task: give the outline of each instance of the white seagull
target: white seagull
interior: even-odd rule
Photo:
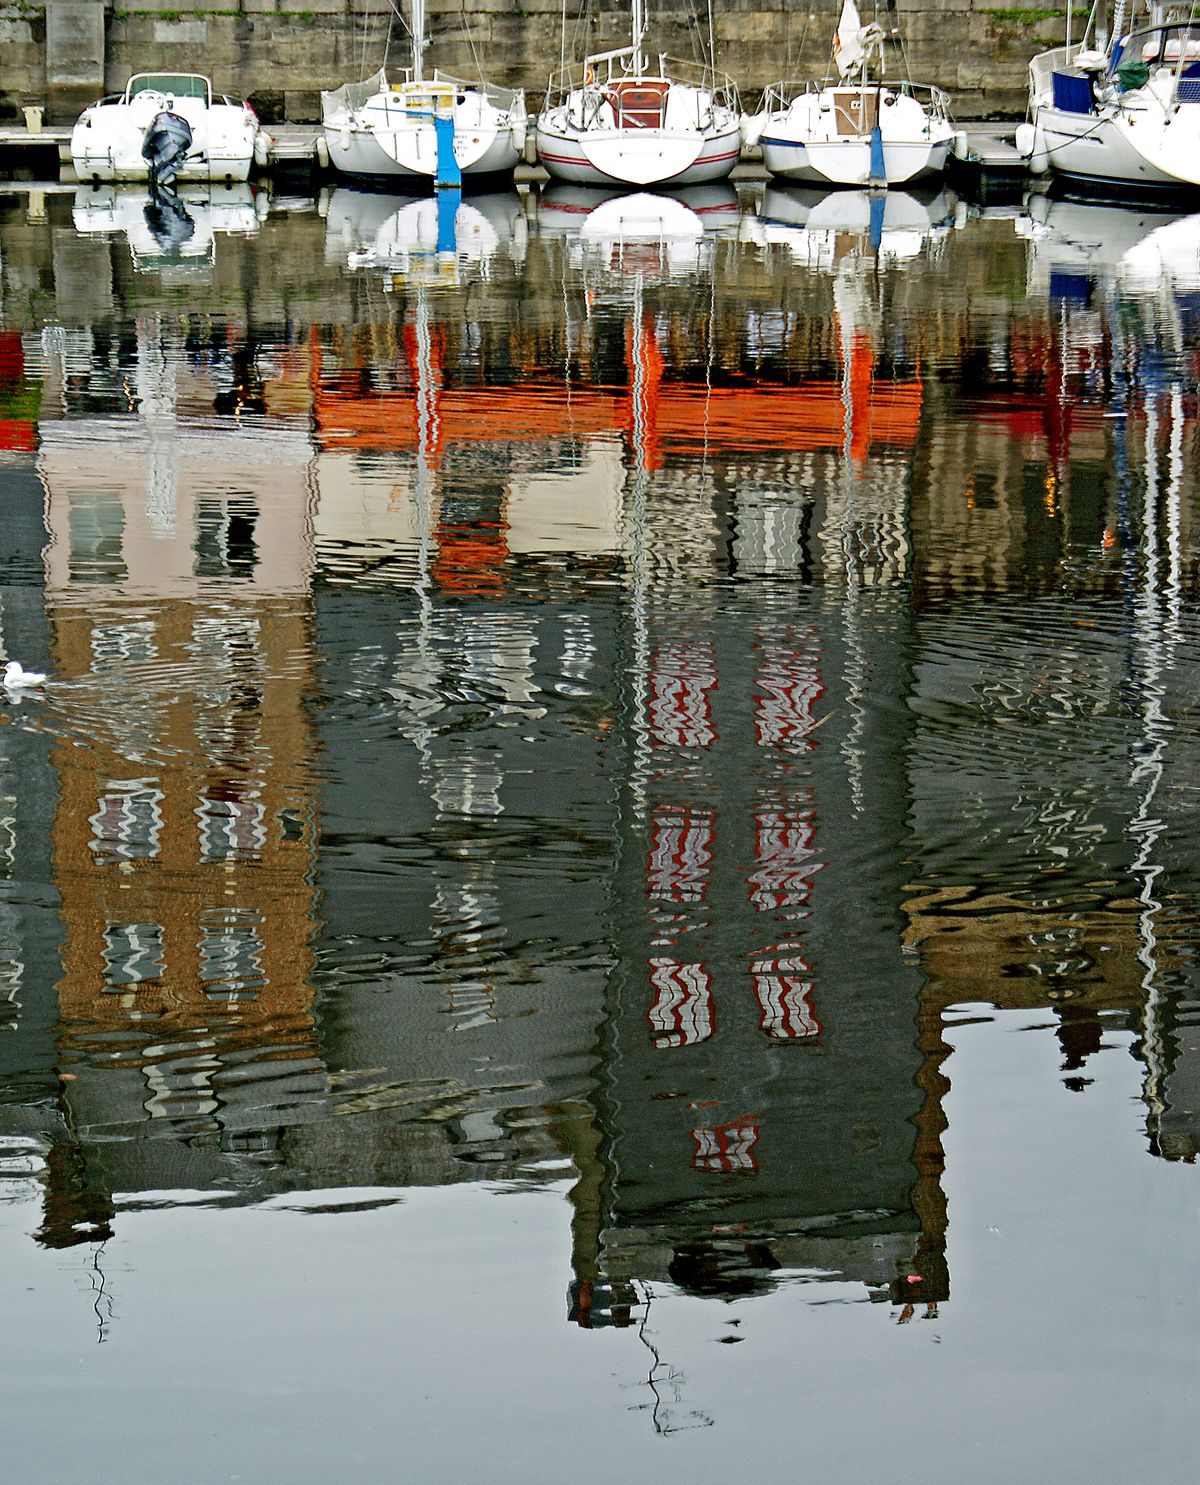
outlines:
[[[3,683],[6,689],[15,690],[30,688],[42,685],[47,678],[45,673],[27,670],[18,661],[10,660],[5,664]]]

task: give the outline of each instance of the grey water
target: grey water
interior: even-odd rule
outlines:
[[[42,688],[0,691],[0,1412],[12,1479],[98,1482],[718,1480],[1184,1482],[1198,1441],[1197,1150],[1200,1146],[1200,401],[1200,215],[1038,198],[985,207],[946,191],[823,195],[751,182],[656,198],[540,188],[436,202],[337,189],[189,188],[157,202],[136,189],[0,186],[0,655],[49,674]]]

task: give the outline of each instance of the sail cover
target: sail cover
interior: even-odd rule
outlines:
[[[834,56],[840,77],[846,77],[861,68],[866,55],[863,41],[861,20],[854,0],[845,0],[833,44]]]

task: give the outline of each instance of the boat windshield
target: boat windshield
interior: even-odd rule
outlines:
[[[202,75],[186,74],[148,74],[137,75],[130,79],[126,92],[127,99],[131,99],[140,92],[153,91],[171,95],[177,98],[197,98],[207,102],[210,95],[210,81]]]
[[[1120,60],[1126,62],[1140,62],[1150,67],[1163,66],[1174,68],[1182,63],[1183,76],[1200,76],[1200,26],[1177,25],[1151,29],[1131,34],[1120,49]]]

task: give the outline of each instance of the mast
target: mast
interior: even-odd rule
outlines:
[[[641,49],[645,34],[646,25],[645,8],[645,0],[632,0],[632,29],[633,67],[635,72],[640,73],[646,70],[643,54]]]
[[[412,74],[413,82],[423,82],[423,57],[427,42],[425,35],[425,0],[411,0]]]

